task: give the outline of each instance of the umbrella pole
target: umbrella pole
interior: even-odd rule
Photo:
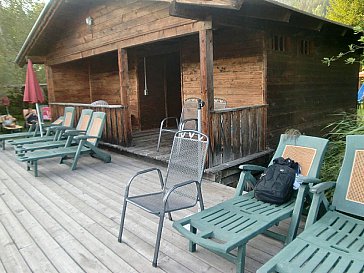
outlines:
[[[38,120],[38,123],[41,137],[43,137],[43,130],[42,125],[41,114],[40,110],[39,105],[40,104],[36,103],[36,108]]]

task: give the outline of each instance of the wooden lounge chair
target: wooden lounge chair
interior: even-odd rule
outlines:
[[[27,139],[31,138],[36,137],[40,134],[39,127],[37,123],[35,123],[30,125],[29,128],[27,132],[21,132],[17,133],[7,134],[0,135],[0,145],[2,148],[2,150],[5,150],[5,145],[7,140],[10,144],[11,143],[18,139],[22,139],[26,138]],[[61,116],[50,125],[52,126],[56,126],[62,124],[63,120],[63,116]]]
[[[94,112],[89,126],[86,134],[80,134],[80,132],[76,130],[70,130],[65,132],[68,137],[67,141],[64,147],[53,149],[41,151],[29,152],[22,156],[17,159],[21,161],[27,162],[27,170],[31,170],[33,168],[35,176],[38,176],[38,161],[42,159],[52,158],[57,157],[61,157],[61,163],[69,157],[74,157],[73,162],[71,167],[72,171],[76,169],[78,160],[81,154],[89,154],[102,160],[107,163],[111,161],[111,156],[107,153],[97,147],[102,134],[103,129],[105,124],[106,115],[102,112]],[[79,145],[75,146],[71,146],[73,141],[77,141]]]
[[[130,179],[126,187],[125,192],[118,241],[122,241],[123,228],[127,204],[131,203],[144,210],[159,217],[159,222],[154,254],[152,265],[156,267],[165,214],[167,213],[171,220],[171,212],[192,207],[194,207],[198,201],[202,210],[204,206],[201,193],[201,182],[205,163],[205,159],[208,147],[208,136],[195,131],[178,131],[175,135],[170,156],[166,177],[164,181],[160,170],[156,168],[149,169],[138,172]],[[136,182],[135,178],[141,176],[141,178],[151,172],[157,172],[159,176],[161,191],[153,193],[146,191],[146,194],[129,196],[129,190],[132,183]]]
[[[264,171],[264,167],[252,165],[245,165],[239,166],[242,170],[235,196],[230,199],[203,211],[186,218],[174,222],[173,226],[185,237],[190,240],[189,247],[190,251],[195,252],[197,244],[235,263],[236,263],[236,272],[243,272],[244,268],[246,247],[247,242],[259,234],[264,233],[282,241],[289,242],[295,237],[300,219],[304,200],[307,195],[309,184],[319,182],[318,176],[320,168],[327,145],[328,140],[315,137],[282,135],[277,149],[272,159],[282,156],[285,158],[290,158],[299,163],[302,169],[302,173],[305,177],[296,197],[294,197],[287,203],[280,205],[271,204],[262,202],[255,199],[253,191],[243,194],[243,190],[249,182],[254,185],[256,181],[253,175]],[[287,236],[269,231],[268,229],[283,220],[292,216],[288,234]],[[232,251],[237,250],[237,255]]]
[[[66,140],[62,140],[54,139],[50,141],[48,141],[38,142],[29,144],[25,144],[14,148],[19,156],[23,156],[24,153],[29,151],[33,151],[43,149],[48,149],[61,147],[65,145],[66,144]],[[86,132],[87,129],[90,123],[93,111],[94,110],[88,109],[83,109],[77,125],[76,127],[76,131],[82,132]],[[71,128],[64,126],[58,126],[54,128],[57,131],[65,131]]]
[[[13,145],[17,147],[19,147],[25,144],[27,144],[41,142],[53,140],[57,140],[61,137],[62,133],[65,129],[72,129],[74,122],[75,108],[73,107],[65,107],[64,112],[64,117],[63,121],[60,125],[56,125],[48,127],[46,135],[42,137],[40,136],[30,138],[26,138],[18,139],[10,143]],[[63,128],[63,130],[57,130],[58,127],[58,129]],[[54,135],[51,134],[54,133]],[[62,126],[64,127],[59,127]]]
[[[293,241],[258,270],[259,273],[266,272],[340,272],[360,273],[364,272],[364,136],[347,136],[345,157],[342,166],[337,182],[326,182],[313,186],[310,191],[313,193],[313,199],[307,220],[305,230]],[[329,203],[325,195],[325,191],[331,189],[336,186],[333,198],[332,204]],[[318,214],[322,213],[322,208],[326,208],[326,213],[317,221]]]

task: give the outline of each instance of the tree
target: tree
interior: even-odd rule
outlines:
[[[336,21],[349,25],[354,26],[360,25],[364,20],[364,0],[330,0],[327,14],[327,18]]]
[[[293,7],[319,16],[325,16],[328,3],[329,0],[277,0],[280,2]]]
[[[14,63],[15,58],[35,21],[44,5],[38,1],[34,0],[0,0],[0,80],[0,86],[15,84],[23,84],[25,80],[25,68],[21,69]],[[44,73],[39,75],[39,78],[42,82],[44,80]]]

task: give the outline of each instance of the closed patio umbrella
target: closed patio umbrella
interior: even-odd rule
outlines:
[[[35,103],[36,105],[36,109],[37,113],[40,132],[41,136],[43,136],[42,125],[41,114],[38,103],[40,103],[44,102],[44,98],[43,93],[38,81],[35,73],[33,69],[33,65],[31,60],[29,58],[27,67],[26,78],[24,94],[23,101],[26,102],[31,103]]]

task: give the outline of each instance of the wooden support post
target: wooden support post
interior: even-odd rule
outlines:
[[[202,132],[210,136],[210,125],[211,121],[210,112],[213,111],[214,105],[214,99],[213,76],[213,36],[212,29],[205,29],[199,31],[200,55],[200,66],[201,80],[200,84],[201,92],[201,98],[207,104],[202,109]]]
[[[48,101],[49,103],[53,103],[56,102],[55,94],[54,89],[53,74],[51,66],[45,65],[45,69],[47,85],[48,95]],[[55,108],[57,107],[53,107],[51,104],[51,109],[52,121],[53,121],[57,118]]]
[[[132,137],[131,133],[131,118],[129,108],[129,99],[128,95],[130,87],[129,79],[128,60],[128,55],[126,49],[119,49],[118,52],[119,75],[120,81],[120,89],[121,101],[121,105],[125,106],[126,108],[122,117],[123,134],[127,147],[131,144]]]

